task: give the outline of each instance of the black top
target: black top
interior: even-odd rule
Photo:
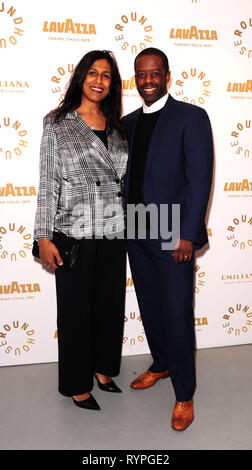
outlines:
[[[146,162],[150,140],[156,123],[161,112],[161,110],[155,112],[147,114],[142,111],[138,119],[135,132],[133,143],[130,176],[129,198],[128,202],[132,204],[144,203],[143,196],[143,184]]]
[[[151,113],[145,113],[141,112],[138,119],[134,136],[132,151],[132,156],[130,172],[129,193],[129,197],[128,204],[144,204],[143,191],[143,185],[147,156],[150,142],[156,123],[161,112],[161,110]],[[150,230],[150,219],[149,214],[147,211],[145,220],[146,224],[142,227],[139,219],[138,218],[138,213],[136,210],[134,221],[134,228],[128,225],[128,230],[141,230],[145,225],[147,230]],[[135,231],[135,237],[137,237],[137,233],[141,233]]]
[[[107,137],[106,130],[96,130],[94,129],[93,131],[102,141],[105,147],[108,149],[108,142]]]

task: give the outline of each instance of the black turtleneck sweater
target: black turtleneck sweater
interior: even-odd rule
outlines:
[[[143,184],[146,162],[149,146],[150,141],[155,125],[161,112],[161,110],[155,112],[147,114],[142,111],[138,119],[135,132],[132,151],[131,167],[130,172],[130,179],[129,198],[128,203],[135,204],[144,203],[143,194]]]

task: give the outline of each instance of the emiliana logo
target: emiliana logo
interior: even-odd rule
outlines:
[[[211,96],[211,91],[210,87],[212,82],[207,77],[205,72],[197,70],[197,68],[191,68],[190,70],[186,70],[181,73],[181,77],[175,81],[175,94],[178,98],[190,103],[200,105],[204,105],[206,100]]]
[[[252,47],[251,32],[252,22],[252,18],[248,18],[250,19],[242,20],[240,23],[237,29],[234,30],[234,45],[239,52],[239,54],[249,59],[251,59],[252,55]]]
[[[54,95],[58,102],[60,102],[64,99],[66,87],[74,70],[74,65],[69,63],[65,64],[58,67],[56,73],[52,76],[50,80],[51,92]]]
[[[227,311],[222,316],[222,320],[224,320],[222,327],[227,334],[232,336],[239,337],[248,333],[252,324],[252,313],[251,308],[247,305],[243,305],[240,303],[233,306],[228,307]]]
[[[252,273],[246,272],[242,273],[230,273],[222,274],[221,276],[221,280],[222,280],[224,284],[236,284],[252,282]]]
[[[23,27],[23,19],[20,15],[16,10],[15,6],[10,6],[10,2],[0,2],[0,48],[6,48],[9,46],[14,46],[18,43],[24,32]]]
[[[213,42],[218,40],[217,30],[204,29],[193,25],[194,26],[179,28],[171,28],[169,36],[170,39],[174,39],[174,46],[180,46],[207,47],[211,47]]]
[[[33,237],[29,230],[28,230],[22,225],[11,222],[10,224],[0,226],[0,261],[7,260],[12,261],[23,260],[27,258],[27,254],[30,255],[32,249]]]
[[[28,88],[29,90],[29,85],[27,81],[21,80],[0,80],[0,92],[3,93],[24,93]]]
[[[10,160],[14,158],[20,158],[23,154],[28,145],[27,136],[28,132],[20,121],[13,119],[9,117],[5,116],[6,117],[0,117],[0,159]]]
[[[31,347],[35,344],[36,340],[34,336],[36,331],[31,327],[29,323],[18,320],[13,321],[9,321],[0,325],[0,356],[2,359],[5,354],[13,356],[20,356],[25,353],[30,353]]]
[[[252,141],[251,130],[251,120],[246,120],[242,122],[238,122],[235,126],[234,130],[231,133],[232,140],[231,140],[230,144],[232,148],[234,155],[247,159],[250,157]]]
[[[237,248],[241,250],[245,250],[252,247],[252,232],[251,234],[252,217],[244,214],[239,217],[234,217],[231,225],[227,226],[227,239],[229,243],[233,248]]]
[[[153,40],[152,33],[152,26],[149,20],[143,15],[136,12],[131,12],[128,14],[124,14],[121,16],[120,23],[116,24],[115,27],[116,34],[115,39],[123,50],[135,55],[145,48],[150,46]]]

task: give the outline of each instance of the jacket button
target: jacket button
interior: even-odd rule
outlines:
[[[101,184],[100,181],[97,181],[96,184],[98,186],[102,185]]]
[[[116,180],[117,185],[118,184],[120,183],[120,179],[118,177]]]
[[[120,197],[122,196],[122,193],[120,192],[118,192],[117,196]]]

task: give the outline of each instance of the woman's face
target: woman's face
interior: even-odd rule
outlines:
[[[111,67],[107,59],[99,59],[93,63],[89,70],[83,83],[83,97],[90,101],[95,102],[100,102],[105,99],[109,92],[111,83]]]

